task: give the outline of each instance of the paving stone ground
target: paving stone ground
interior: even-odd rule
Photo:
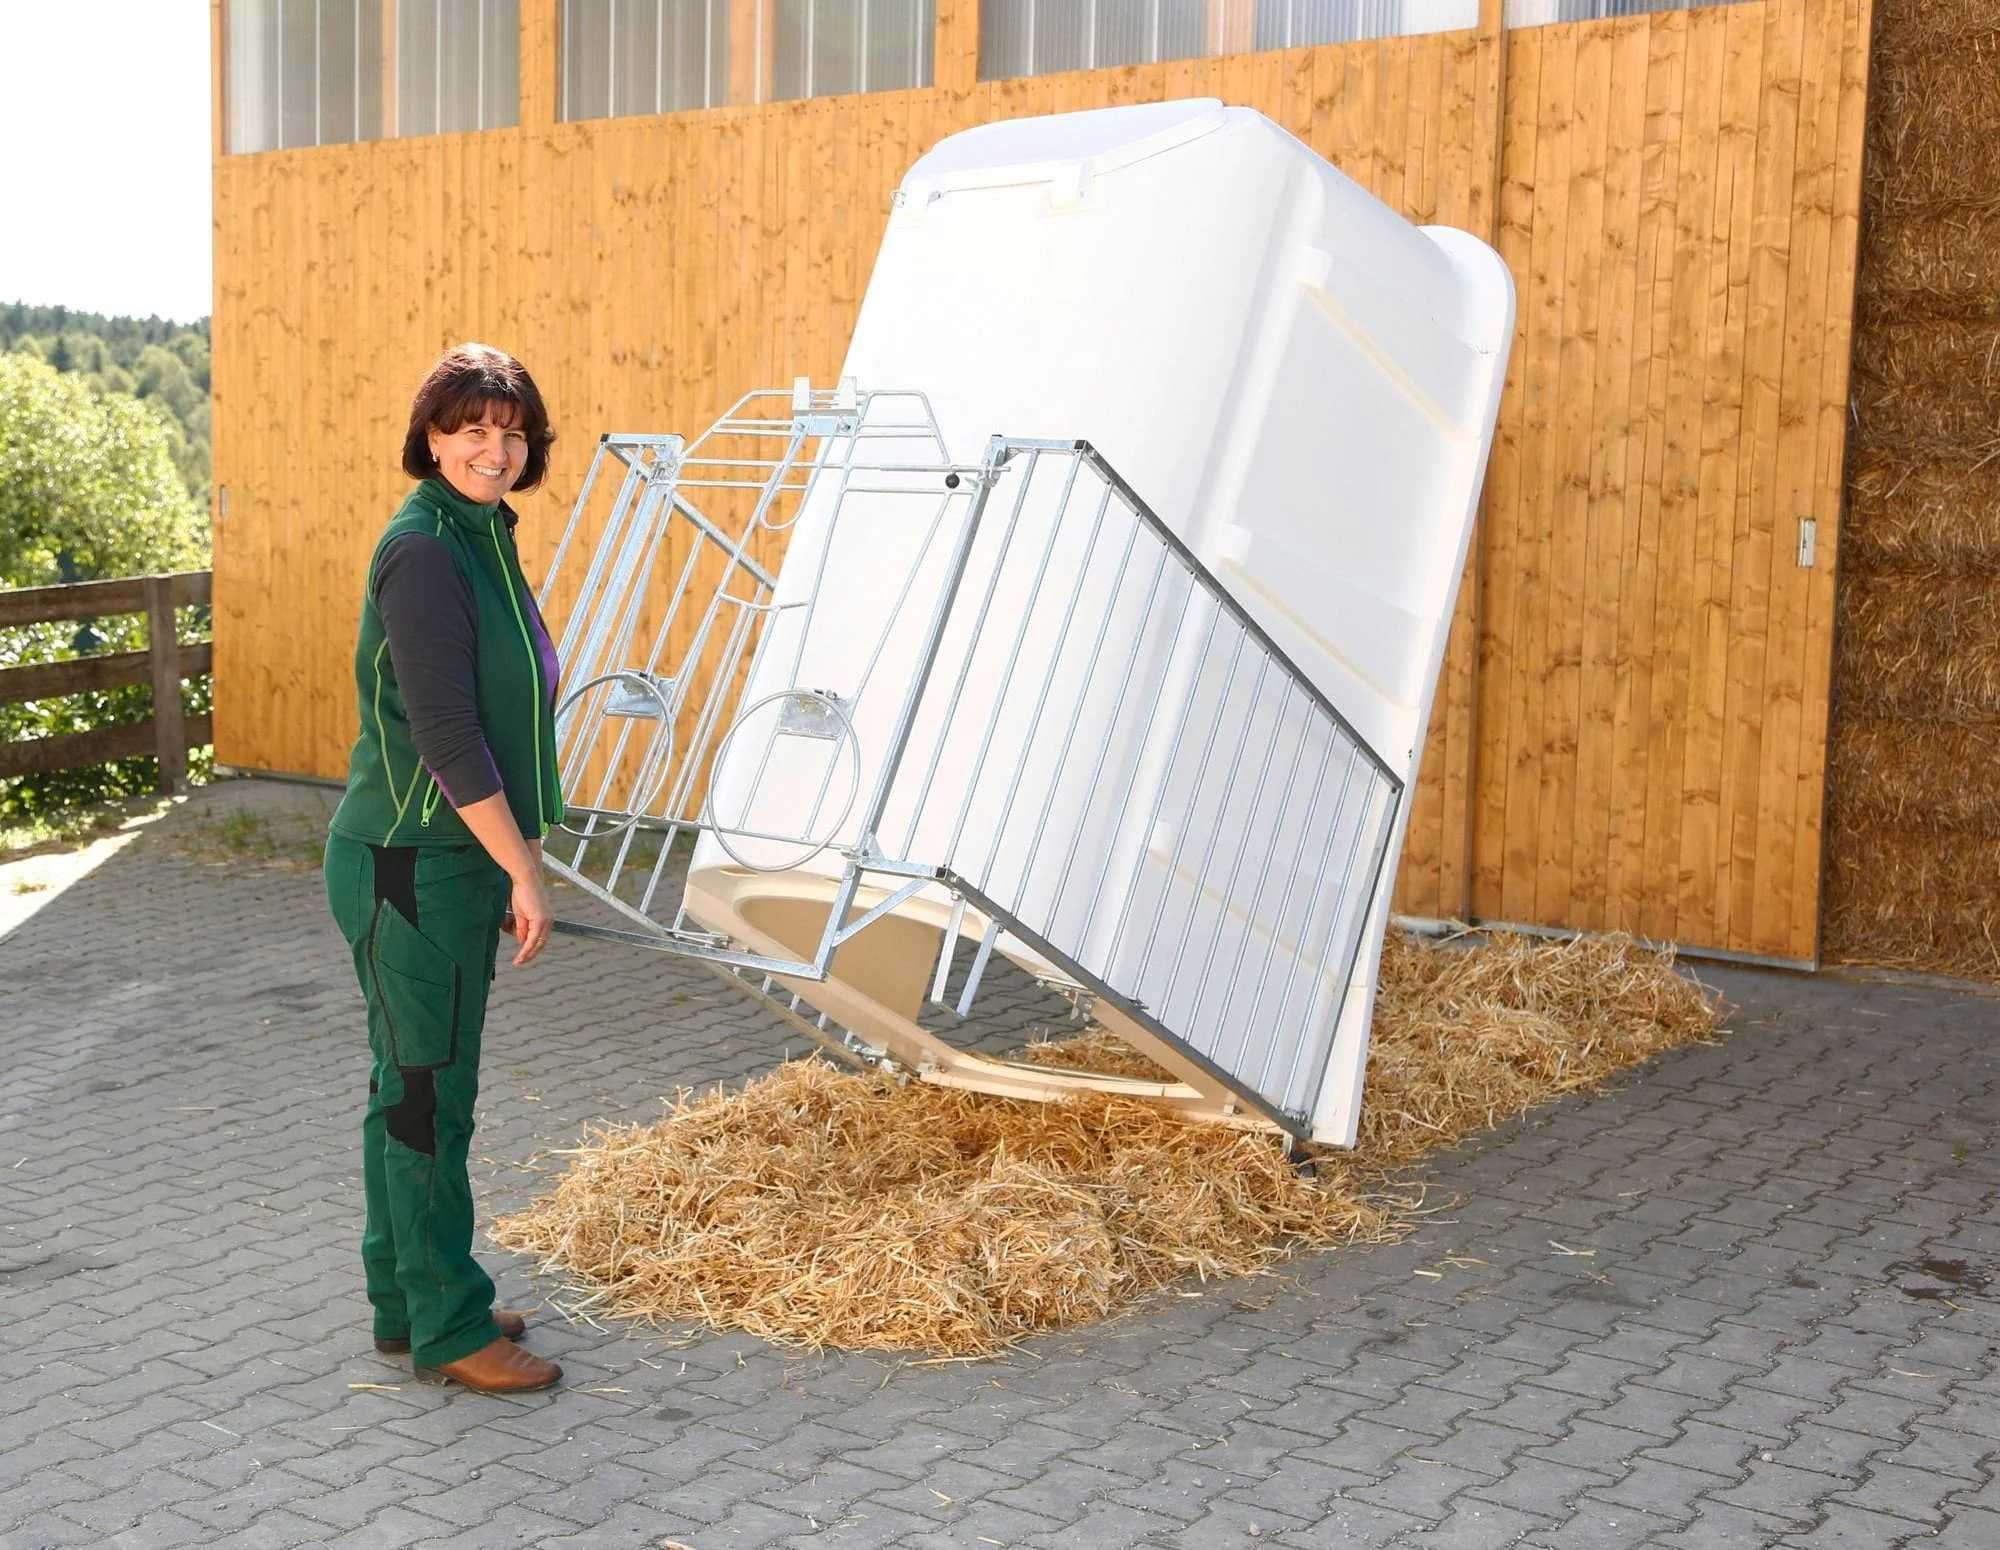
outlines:
[[[1439,1159],[1428,1173],[1443,1209],[1401,1245],[1298,1260],[1285,1277],[1215,1284],[987,1365],[916,1367],[877,1356],[797,1357],[737,1335],[669,1342],[540,1316],[531,1343],[568,1368],[564,1389],[511,1401],[421,1385],[372,1348],[360,1289],[355,1131],[367,1073],[356,990],[313,872],[178,854],[166,841],[246,807],[312,828],[327,799],[309,789],[249,781],[213,787],[0,939],[0,1547],[622,1547],[1232,1547],[1613,1550],[1628,1546],[1985,1550],[2000,1548],[2000,1286],[1999,1003],[1972,988],[1706,971],[1739,1006],[1728,1042],[1668,1055],[1604,1096],[1554,1105]],[[785,1050],[782,1029],[705,973],[617,945],[561,939],[536,969],[503,973],[489,1025],[475,1182],[487,1213],[525,1201],[586,1121],[653,1116],[662,1093],[763,1071]],[[536,1307],[555,1289],[499,1251],[485,1255],[510,1305]]]

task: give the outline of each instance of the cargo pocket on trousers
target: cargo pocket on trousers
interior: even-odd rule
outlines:
[[[391,1061],[405,1072],[437,1070],[456,1061],[462,974],[454,959],[407,922],[395,907],[384,905],[377,908],[371,944],[371,957],[391,1047]]]

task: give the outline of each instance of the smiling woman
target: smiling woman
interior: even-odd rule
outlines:
[[[445,352],[415,394],[402,453],[402,468],[416,481],[440,476],[459,493],[484,505],[496,506],[511,489],[534,490],[545,476],[548,449],[555,438],[541,397],[532,379],[513,357],[489,346],[469,343]]]
[[[533,489],[543,479],[554,434],[535,382],[515,358],[489,346],[468,343],[444,353],[414,396],[402,452],[402,468],[417,483],[379,538],[364,600],[355,662],[361,721],[345,793],[330,826],[324,873],[331,909],[350,949],[365,1001],[372,1066],[363,1125],[366,1218],[362,1254],[378,1350],[410,1353],[418,1371],[491,1393],[548,1387],[561,1371],[513,1343],[525,1332],[521,1316],[492,1310],[493,1284],[471,1255],[473,1215],[467,1169],[485,1007],[501,930],[516,936],[515,966],[531,963],[546,942],[553,916],[540,873],[540,838],[563,815],[551,728],[559,665],[516,553],[508,492]]]
[[[520,415],[488,405],[479,420],[468,421],[449,434],[434,427],[428,431],[428,450],[441,475],[455,488],[484,504],[495,504],[520,476],[528,456],[527,438],[519,423]]]

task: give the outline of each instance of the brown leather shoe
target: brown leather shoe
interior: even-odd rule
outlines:
[[[464,1358],[435,1367],[416,1367],[416,1376],[429,1382],[455,1381],[477,1392],[492,1394],[513,1394],[545,1389],[560,1380],[563,1371],[556,1363],[534,1356],[502,1336]]]
[[[501,1336],[511,1340],[520,1340],[525,1335],[526,1323],[525,1316],[518,1312],[495,1309],[492,1315]],[[412,1342],[407,1338],[378,1338],[374,1340],[375,1349],[382,1354],[401,1354],[410,1352]]]

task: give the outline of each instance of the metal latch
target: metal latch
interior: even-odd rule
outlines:
[[[1811,569],[1815,563],[1816,545],[1816,519],[1805,518],[1800,521],[1798,541],[1797,560],[1798,568]]]

